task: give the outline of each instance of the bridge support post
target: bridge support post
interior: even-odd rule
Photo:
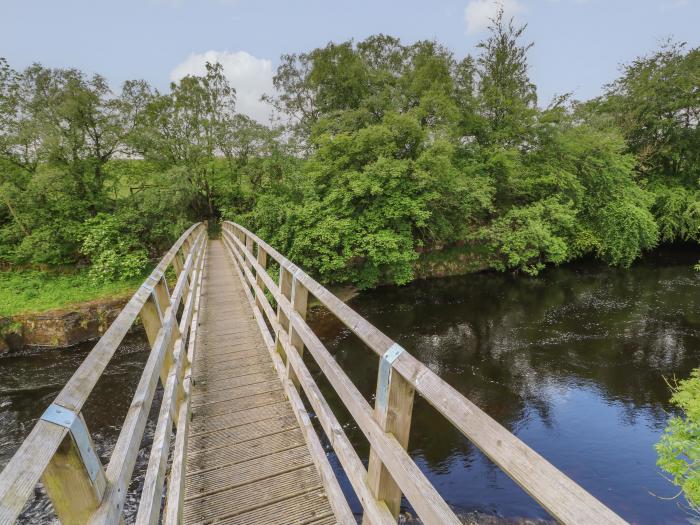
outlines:
[[[144,303],[140,313],[140,317],[145,330],[150,347],[153,348],[159,332],[162,327],[166,310],[170,305],[170,299],[165,281],[165,277],[162,277],[154,287],[151,295],[148,300]],[[172,362],[172,353],[166,352],[162,369],[160,375],[162,385],[166,384],[168,371]]]
[[[245,246],[247,251],[251,254],[253,254],[254,241],[251,237],[245,236]],[[245,258],[246,264],[251,271],[252,271],[253,265],[247,258]]]
[[[374,417],[384,432],[393,434],[403,448],[407,448],[410,431],[414,394],[414,389],[402,376],[393,369],[392,363],[404,350],[398,345],[394,343],[380,358],[375,404]],[[401,491],[375,451],[371,448],[368,467],[367,483],[371,492],[377,500],[384,501],[394,518],[398,517],[400,509]],[[363,516],[363,525],[370,525],[369,520]]]
[[[307,315],[308,290],[295,276],[292,276],[291,303],[293,309],[305,320]],[[291,323],[289,323],[289,334],[291,346],[295,348],[301,358],[304,350],[304,342]],[[298,391],[300,387],[299,381],[293,368],[290,363],[288,358],[286,364],[287,375],[290,379]]]
[[[259,244],[258,246],[257,261],[262,269],[261,271],[266,271],[267,265],[267,254]],[[262,293],[264,294],[265,288],[265,284],[263,279],[261,275],[256,275],[256,283]],[[257,289],[255,292],[256,305],[258,309],[262,312],[262,304],[261,299],[258,295]]]
[[[288,337],[289,327],[289,320],[287,316],[283,311],[280,305],[278,303],[277,310],[277,319],[280,325],[282,333],[275,334],[275,344],[276,350],[282,357],[286,365],[287,363],[287,358],[280,337]],[[280,269],[279,280],[279,290],[282,295],[289,300],[291,300],[292,288],[292,274],[285,268],[281,265]]]
[[[150,348],[153,349],[159,333],[162,328],[167,310],[171,307],[169,294],[167,290],[167,285],[164,275],[155,286],[149,298],[143,305],[139,314],[149,342]],[[170,369],[174,359],[173,354],[174,344],[179,334],[179,330],[176,326],[166,348],[161,369],[159,373],[162,387],[165,387]],[[177,411],[173,408],[173,422],[177,426]]]
[[[87,523],[90,517],[100,505],[107,485],[104,469],[95,451],[93,443],[82,415],[52,403],[42,416],[43,420],[68,429],[67,433],[42,475],[42,481],[61,523]]]

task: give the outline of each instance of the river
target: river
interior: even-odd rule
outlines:
[[[679,499],[665,499],[677,492],[657,468],[654,444],[659,439],[671,411],[666,378],[685,378],[700,362],[700,275],[691,270],[700,253],[668,248],[625,270],[608,268],[590,261],[549,269],[537,278],[488,273],[418,282],[402,287],[384,287],[355,296],[349,304],[539,453],[630,522],[640,524],[688,524],[690,516]],[[542,509],[426,403],[416,397],[409,451],[449,504],[468,521],[493,516],[516,520],[548,518]],[[0,468],[7,462],[32,425],[84,357],[88,348],[30,354],[0,358]],[[123,344],[85,409],[85,416],[103,458],[108,457],[145,359],[147,345],[137,337]],[[365,397],[373,399],[378,359],[328,313],[316,307],[310,322]],[[368,456],[367,443],[318,372],[317,379],[363,459]],[[23,522],[49,521],[50,509],[39,493],[23,516]],[[134,494],[126,511],[133,517]],[[136,492],[141,479],[137,477],[131,489]],[[142,472],[145,462],[142,456],[138,469]]]

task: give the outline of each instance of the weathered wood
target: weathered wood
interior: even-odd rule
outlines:
[[[291,304],[293,309],[301,318],[305,320],[307,315],[308,291],[297,279],[293,277],[291,295]],[[288,328],[289,338],[290,345],[295,349],[299,356],[303,355],[304,346],[303,341],[292,325]],[[294,385],[297,390],[299,389],[299,383],[294,370],[287,359],[287,375]]]
[[[163,277],[164,273],[171,264],[177,252],[186,239],[200,230],[202,225],[195,224],[184,233],[168,252],[122,310],[118,316],[61,391],[54,402],[71,410],[79,412],[123,338],[131,327],[151,293],[152,287]],[[0,475],[0,524],[13,523],[17,517],[51,459],[63,440],[67,431],[40,419]]]
[[[185,480],[185,471],[187,463],[187,449],[190,426],[192,379],[192,371],[198,335],[199,319],[202,285],[204,273],[204,265],[206,261],[206,245],[204,254],[200,263],[199,274],[197,282],[197,290],[192,319],[190,325],[190,336],[187,353],[187,362],[182,390],[183,398],[179,407],[179,419],[181,423],[178,427],[173,450],[173,457],[168,485],[166,504],[163,520],[164,525],[179,525],[182,521],[182,515]]]
[[[276,348],[278,343],[286,347],[287,355],[292,352],[298,357],[300,353],[290,347],[290,342],[284,339],[274,343],[258,309],[253,311],[259,327],[267,342],[268,349],[279,378],[283,383],[295,415],[308,445],[312,453],[312,457],[320,475],[335,516],[339,523],[355,523],[354,517],[351,511],[319,439],[316,434],[308,414],[301,398],[298,393],[299,385],[292,382],[289,376],[289,370],[286,366]],[[233,261],[238,263],[236,270],[244,286],[249,303],[253,306],[253,298],[245,285],[246,278],[256,291],[256,297],[260,295],[261,289],[257,282],[253,283],[252,274],[246,267],[240,254],[236,253]],[[266,297],[262,294],[261,303],[275,334],[281,331],[278,320],[274,317],[272,309]],[[300,291],[296,304],[300,312],[306,315],[307,295]],[[236,250],[230,244],[228,250]],[[362,465],[358,457],[357,461]]]
[[[197,256],[192,277],[193,283],[186,301],[178,332],[179,336],[174,344],[173,359],[167,373],[167,379],[164,385],[162,401],[152,446],[136,519],[137,525],[152,525],[158,521],[161,505],[164,478],[170,447],[170,442],[173,420],[173,414],[178,414],[177,400],[187,359],[185,342],[193,315],[194,307],[198,292],[197,286],[200,269],[200,263],[204,257],[204,247],[206,243],[200,242],[201,248],[194,247],[198,253],[191,252],[188,257]]]
[[[405,449],[408,445],[414,394],[414,390],[410,383],[392,369],[391,364],[382,357],[379,369],[375,401],[374,416],[381,429],[385,432],[392,433],[400,445]],[[384,501],[393,516],[397,518],[400,510],[401,492],[398,486],[387,469],[383,464],[379,455],[374,448],[371,447],[368,466],[368,484],[373,495],[379,500]],[[363,519],[363,523],[369,525],[372,521]]]
[[[290,405],[282,393],[280,380],[249,383],[239,381],[235,364],[229,369],[233,379],[229,387],[225,387],[226,374],[221,372],[221,361],[215,350],[220,343],[215,339],[213,345],[198,344],[193,392],[192,421],[210,422],[214,418],[230,421],[228,426],[208,427],[206,431],[191,433],[189,437],[186,469],[188,474],[185,484],[184,522],[244,520],[255,509],[261,514],[268,505],[274,507],[280,516],[296,516],[299,522],[313,522],[319,509],[326,508],[319,517],[333,514],[314,463],[317,459],[302,442],[302,446],[289,430],[301,428]],[[248,310],[233,310],[228,318],[213,317],[216,324],[235,325],[262,339],[262,335],[255,323],[261,314],[251,289],[233,276],[233,281],[223,277],[232,267],[223,263],[221,244],[213,242],[208,265],[199,336],[201,343],[207,342],[210,315],[217,311],[209,309],[210,289],[227,290],[222,296],[232,303],[249,300]],[[274,342],[270,336],[266,345],[257,345],[257,352],[266,359],[257,364],[258,374],[268,378],[273,369],[268,348],[273,348]],[[326,507],[300,508],[294,496],[308,494],[312,492],[322,492]],[[252,408],[258,395],[252,393],[274,387],[281,395],[275,397],[272,405],[265,401],[257,410]],[[286,483],[286,478],[302,472],[309,472],[314,480],[310,485],[296,477],[298,484]],[[241,258],[247,276],[261,300],[267,302],[250,269]],[[268,451],[242,448],[248,442],[274,444],[276,448]],[[209,376],[215,371],[219,378],[214,389],[208,387]],[[280,407],[273,412],[281,416],[270,419],[265,411],[268,406]],[[269,437],[281,435],[293,440],[285,442]],[[327,462],[319,443],[318,454]],[[242,420],[236,415],[246,413],[246,418]],[[222,301],[218,299],[216,308],[221,308]],[[250,317],[251,307],[256,320]]]
[[[65,524],[72,523],[86,523],[88,519],[100,504],[106,485],[105,472],[100,463],[94,480],[89,475],[73,435],[68,432],[47,466],[41,478],[44,486],[60,521]],[[90,452],[94,454],[94,445],[86,430],[89,442]],[[79,424],[85,426],[83,416],[78,414]]]
[[[110,524],[115,522],[117,516],[121,515],[125,497],[138,452],[158,379],[158,372],[162,366],[166,348],[174,331],[178,329],[176,315],[173,305],[179,304],[184,292],[188,264],[192,264],[192,257],[189,256],[174,288],[171,303],[164,315],[164,325],[159,334],[153,349],[149,356],[129,409],[106,471],[108,486],[101,505],[91,519],[92,524]],[[194,244],[198,245],[204,238],[201,232]]]
[[[281,338],[288,337],[289,323],[288,317],[278,303],[277,310],[277,321],[279,327],[275,334],[275,346],[276,350],[282,357],[286,363],[286,357],[284,353],[284,348],[280,340]],[[279,285],[278,292],[288,299],[291,299],[292,283],[292,275],[286,268],[280,267],[279,278]],[[266,280],[264,276],[260,276],[265,280]],[[267,288],[270,289],[269,283]]]
[[[267,255],[265,251],[260,247],[258,247],[257,260],[259,267],[266,271],[267,267]],[[256,282],[258,286],[262,291],[261,293],[264,295],[265,288],[263,279],[261,275],[256,275]],[[258,308],[261,308],[260,299],[259,295],[256,291],[256,304]]]
[[[421,395],[456,426],[467,437],[557,519],[565,523],[601,522],[612,523],[625,523],[619,517],[491,418],[482,412],[408,353],[404,352],[394,363],[393,368]],[[251,238],[271,257],[280,264],[281,272],[285,270],[291,273],[327,308],[365,343],[380,356],[392,346],[394,342],[270,246],[243,227],[236,225],[236,230]],[[289,302],[281,299],[283,314],[290,309]],[[504,452],[502,443],[508,443],[509,451]]]

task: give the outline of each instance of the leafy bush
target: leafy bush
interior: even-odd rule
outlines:
[[[690,506],[696,513],[700,513],[700,368],[693,370],[690,378],[679,382],[673,386],[673,394],[671,401],[682,413],[671,418],[660,440],[656,445],[658,456],[657,465],[670,475],[673,482],[681,488]]]
[[[143,274],[148,264],[148,254],[138,238],[129,229],[129,225],[112,215],[100,214],[85,222],[85,234],[83,238],[82,251],[90,259],[91,265],[89,275],[94,281],[99,282],[126,280]]]
[[[554,199],[549,199],[532,204],[527,207],[515,207],[502,217],[495,220],[485,235],[495,252],[501,254],[503,258],[494,264],[501,269],[517,269],[534,276],[541,271],[547,263],[559,264],[569,259],[568,239],[573,230],[575,219],[575,210],[569,205],[558,202]]]

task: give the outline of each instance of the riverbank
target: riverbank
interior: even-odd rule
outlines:
[[[67,348],[99,338],[116,318],[123,307],[130,298],[131,294],[119,297],[100,299],[63,309],[58,309],[40,313],[24,314],[8,317],[0,318],[0,355],[10,351],[16,351],[28,348],[44,348],[48,349]]]
[[[0,354],[29,347],[64,348],[95,339],[101,336],[142,281],[142,277],[118,282],[96,283],[90,280],[85,271],[72,271],[56,272],[33,270],[0,272]]]

